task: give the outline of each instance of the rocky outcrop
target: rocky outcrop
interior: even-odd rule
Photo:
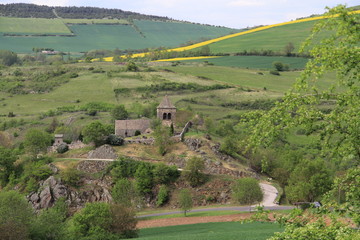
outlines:
[[[106,144],[99,147],[94,150],[90,151],[87,158],[90,159],[117,159],[118,157],[118,156],[113,148],[109,145]]]
[[[184,141],[184,142],[189,149],[193,151],[195,151],[199,149],[202,145],[202,141],[200,139],[192,138],[186,138]]]
[[[84,160],[86,161],[82,161],[78,164],[77,169],[83,172],[90,173],[95,173],[100,172],[106,169],[111,163],[110,161],[98,161]]]
[[[60,179],[56,179],[54,176],[50,176],[49,178],[42,182],[40,182],[40,186],[38,191],[30,194],[27,197],[30,202],[33,206],[35,210],[40,210],[40,209],[52,207],[57,200],[62,197],[67,198],[69,194],[68,188],[62,183]]]

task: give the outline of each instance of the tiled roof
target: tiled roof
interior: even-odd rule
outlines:
[[[163,98],[163,100],[162,101],[157,108],[176,108],[171,102],[167,95]]]

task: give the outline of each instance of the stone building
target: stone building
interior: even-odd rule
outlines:
[[[168,97],[169,96],[165,96],[162,101],[157,108],[157,117],[163,121],[161,122],[165,125],[170,126],[170,125],[175,123],[176,115],[176,107],[173,105]]]
[[[115,123],[115,135],[117,135],[123,137],[128,137],[135,136],[136,131],[138,131],[142,134],[150,132],[151,130],[150,131],[151,120],[149,119],[143,118],[145,119],[124,120],[116,120]]]
[[[138,131],[142,134],[151,132],[151,120],[146,118],[141,119],[127,120],[115,120],[115,135],[123,137],[129,137],[134,136],[136,131]],[[157,108],[157,117],[162,120],[162,124],[169,126],[175,121],[176,117],[176,108],[171,102],[167,95],[164,98]]]

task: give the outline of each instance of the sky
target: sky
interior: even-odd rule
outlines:
[[[325,12],[325,6],[333,7],[339,4],[345,4],[350,7],[351,6],[360,5],[360,0],[50,0],[0,0],[0,4],[15,3],[32,3],[40,5],[57,6],[86,6],[106,8],[113,8],[145,14],[160,16],[164,16],[178,20],[183,20],[198,23],[235,28],[241,28],[279,23],[314,14],[321,14]]]

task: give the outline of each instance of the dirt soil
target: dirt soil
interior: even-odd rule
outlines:
[[[252,214],[253,213],[242,213],[238,214],[230,215],[218,216],[196,217],[183,217],[173,218],[161,219],[147,220],[139,221],[136,227],[140,229],[143,228],[161,227],[168,226],[182,225],[191,224],[203,223],[216,222],[231,222],[238,221],[249,218]]]

